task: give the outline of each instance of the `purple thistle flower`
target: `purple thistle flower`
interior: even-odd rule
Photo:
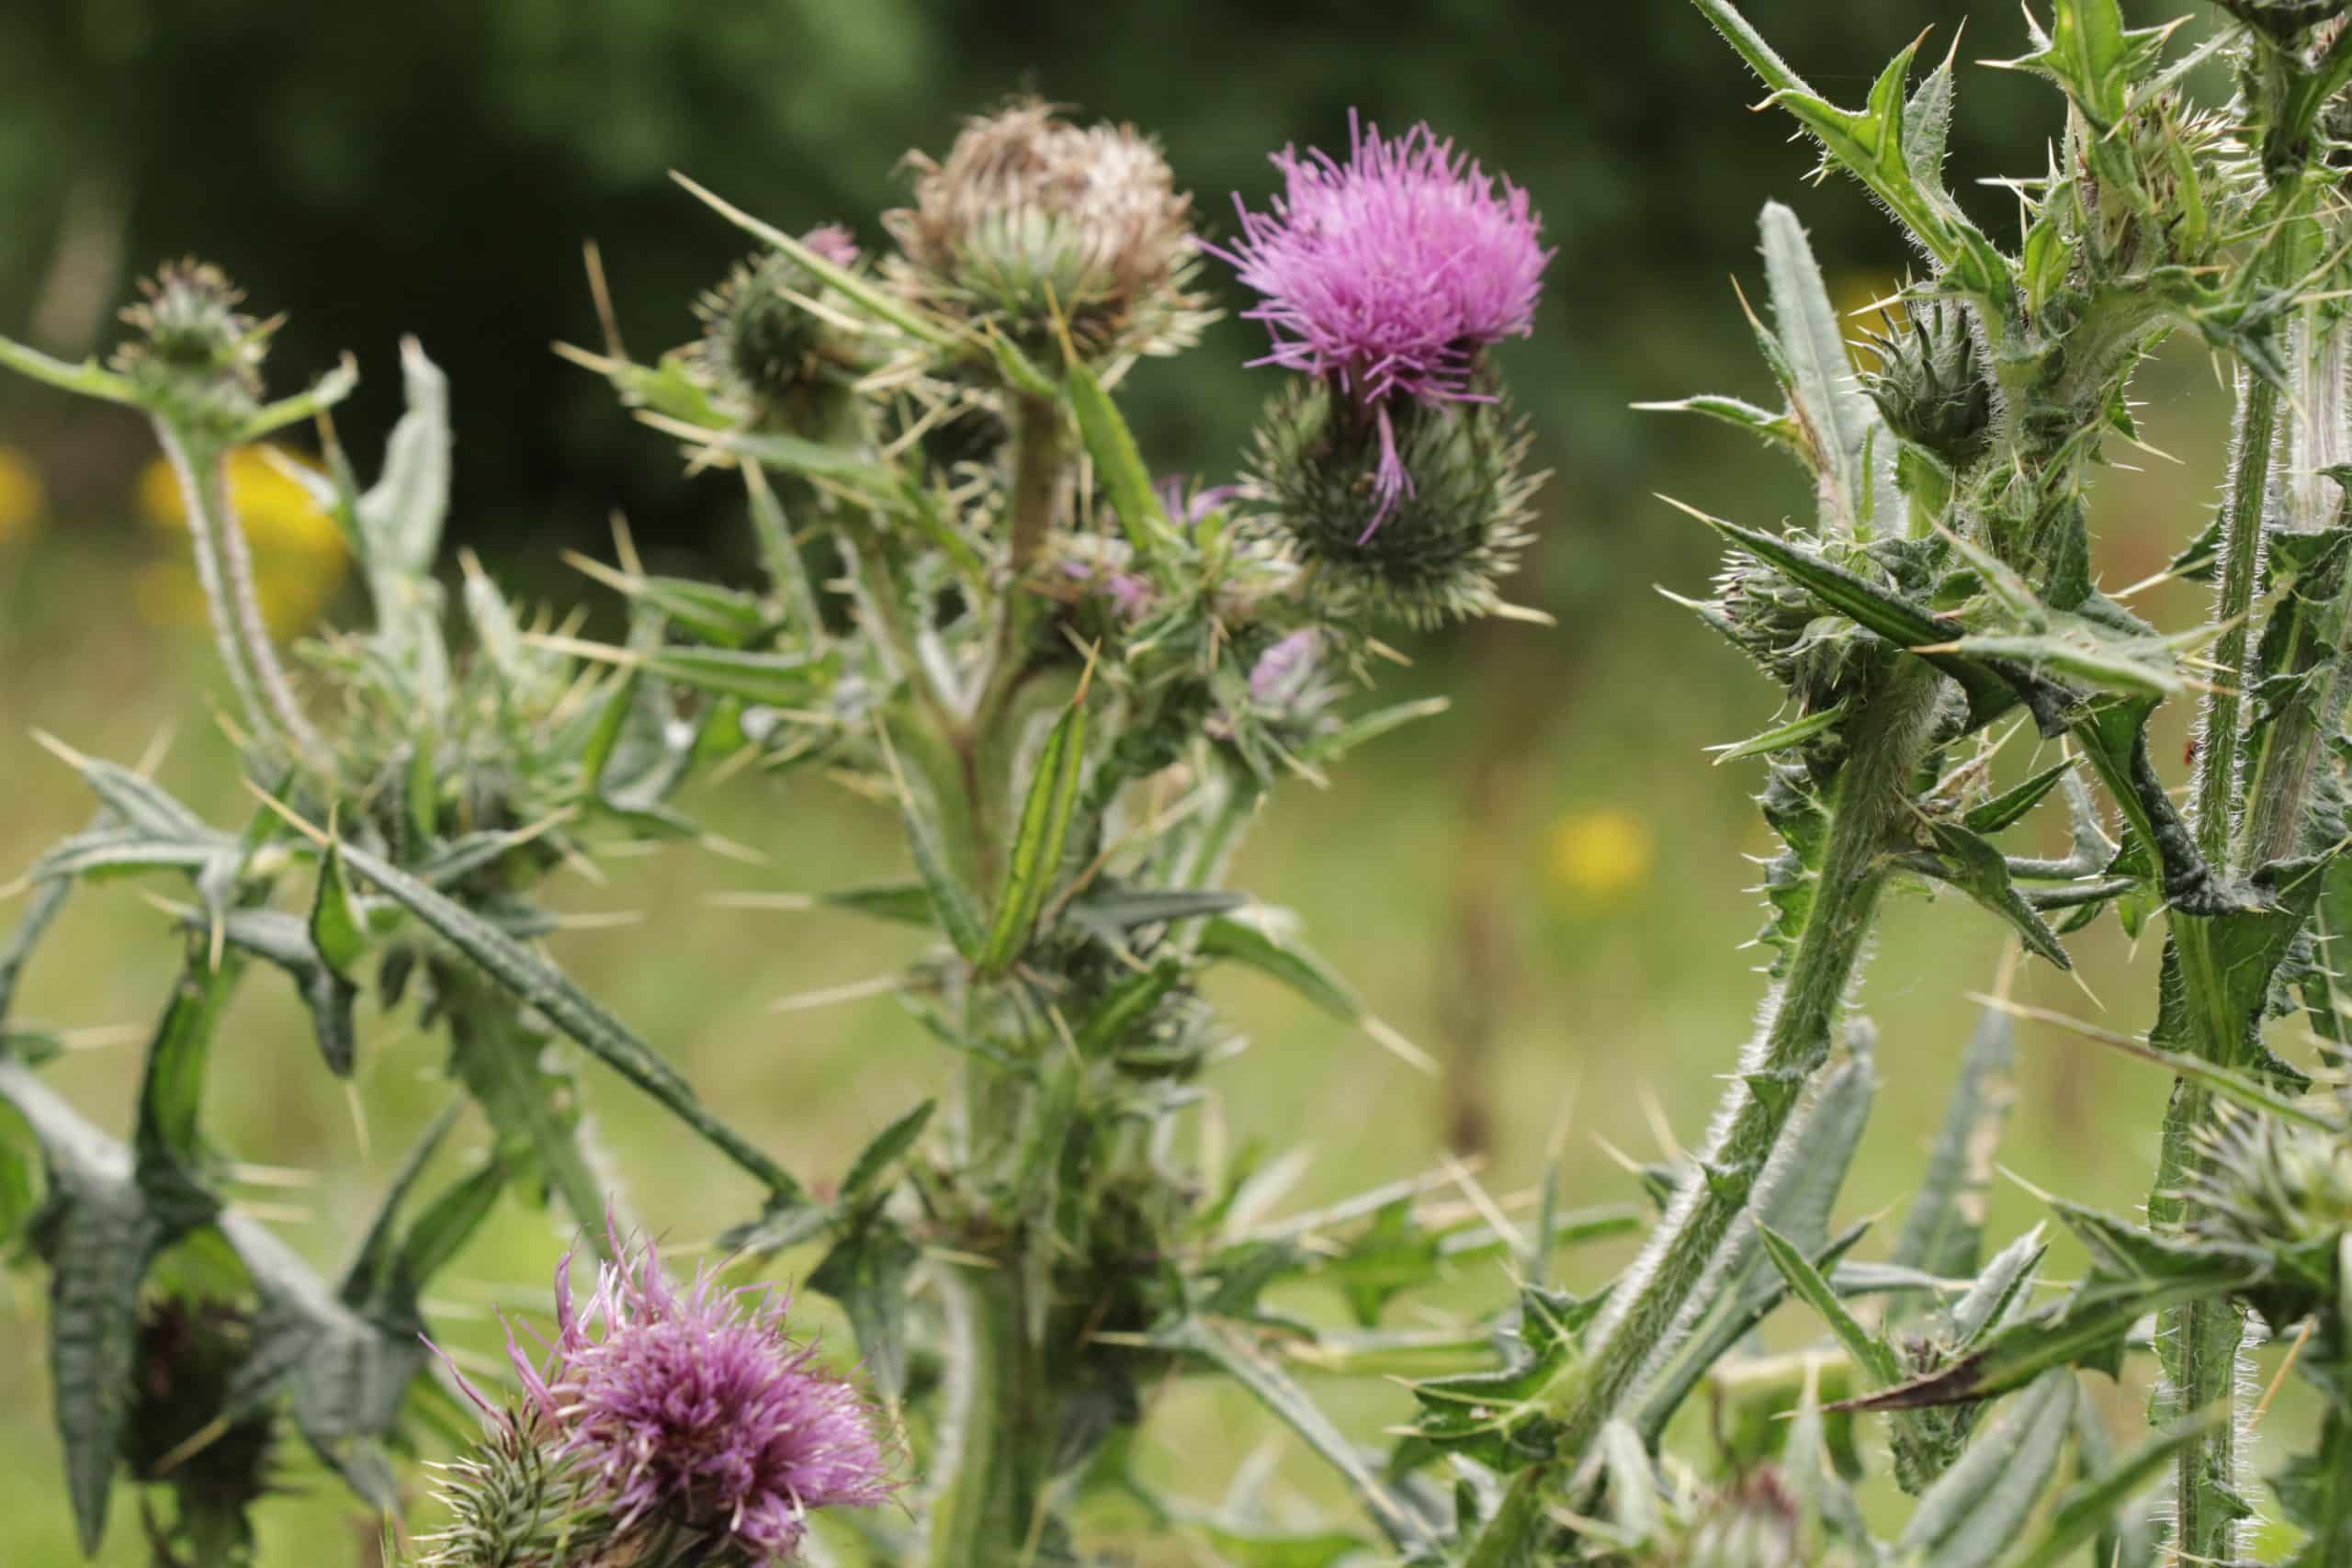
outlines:
[[[1379,505],[1365,539],[1413,483],[1397,455],[1389,400],[1486,401],[1474,381],[1478,352],[1489,344],[1531,333],[1544,270],[1554,253],[1540,244],[1540,221],[1524,189],[1491,175],[1422,123],[1392,140],[1351,114],[1351,159],[1343,165],[1318,150],[1301,155],[1289,146],[1272,159],[1286,182],[1266,213],[1252,213],[1236,198],[1243,234],[1230,251],[1208,247],[1265,299],[1243,315],[1268,323],[1273,349],[1260,361],[1332,379],[1374,415],[1380,438]]]
[[[825,224],[810,230],[801,237],[801,243],[825,259],[845,267],[853,266],[861,256],[861,250],[848,229],[841,224]]]
[[[880,1505],[896,1491],[893,1450],[881,1433],[880,1416],[854,1384],[816,1364],[814,1344],[797,1342],[787,1333],[788,1297],[768,1287],[722,1290],[706,1267],[684,1291],[668,1279],[650,1240],[628,1247],[615,1235],[616,1261],[599,1264],[594,1288],[584,1303],[574,1302],[568,1254],[555,1274],[556,1337],[539,1365],[509,1331],[509,1354],[532,1409],[556,1431],[555,1454],[582,1463],[624,1530],[654,1515],[721,1535],[760,1562],[788,1558],[804,1539],[808,1513],[827,1506]]]

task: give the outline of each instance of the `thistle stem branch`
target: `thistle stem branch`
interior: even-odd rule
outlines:
[[[1700,1286],[1815,1075],[1830,1056],[1837,1024],[1865,952],[1889,869],[1889,839],[1909,801],[1913,775],[1925,752],[1940,695],[1939,677],[1922,661],[1905,658],[1883,668],[1871,685],[1852,731],[1850,754],[1833,789],[1830,825],[1812,908],[1760,1035],[1749,1047],[1678,1197],[1589,1340],[1587,1362],[1564,1415],[1563,1452],[1580,1455],[1620,1406],[1642,1367],[1659,1351],[1692,1292]]]
[[[207,604],[208,617],[218,653],[256,744],[267,747],[277,744],[279,732],[269,709],[263,702],[224,576],[220,535],[225,520],[212,505],[220,463],[217,451],[194,452],[169,423],[157,420],[156,434],[182,494],[189,529],[195,570]]]

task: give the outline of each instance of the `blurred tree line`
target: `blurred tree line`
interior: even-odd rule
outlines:
[[[193,251],[224,264],[264,310],[289,312],[276,360],[284,381],[354,348],[369,378],[344,423],[356,450],[370,452],[398,406],[392,345],[412,330],[453,374],[460,433],[460,527],[478,545],[599,537],[616,505],[654,549],[718,540],[731,486],[679,486],[666,444],[625,423],[603,387],[548,354],[551,340],[594,341],[580,242],[600,241],[630,347],[645,357],[692,333],[686,303],[738,251],[731,233],[668,183],[673,167],[788,228],[845,219],[872,245],[906,147],[944,148],[962,115],[1023,89],[1158,132],[1210,232],[1230,231],[1230,192],[1260,202],[1273,180],[1264,154],[1287,141],[1343,145],[1351,107],[1395,129],[1422,117],[1531,189],[1560,253],[1535,342],[1510,351],[1561,483],[1554,511],[1603,522],[1675,456],[1683,434],[1624,411],[1628,398],[1676,395],[1747,354],[1724,275],[1749,263],[1753,211],[1767,192],[1797,201],[1824,251],[1891,276],[1906,262],[1855,191],[1802,192],[1807,154],[1747,107],[1758,90],[1694,11],[1675,4],[1609,6],[1481,0],[1389,8],[1314,0],[1107,6],[1090,0],[5,0],[0,32],[0,328],[74,354],[112,336],[107,315],[153,259]],[[1261,393],[1242,366],[1263,344],[1260,328],[1228,320],[1181,372],[1139,371],[1147,444],[1192,468],[1222,472],[1245,437]],[[1930,19],[1940,49],[1965,8],[1954,0],[1751,0],[1750,14],[1825,91],[1856,101],[1883,60]],[[1955,145],[1962,173],[2034,169],[2045,125],[1979,106],[1962,127],[2010,129],[2007,142]],[[61,500],[107,477],[74,472],[74,444],[40,421],[92,416],[49,400],[0,403],[0,423],[62,451]],[[2013,53],[2006,12],[1970,37],[1971,53]],[[1963,93],[2011,94],[2012,79],[1970,71]],[[1555,547],[1542,598],[1573,601]]]

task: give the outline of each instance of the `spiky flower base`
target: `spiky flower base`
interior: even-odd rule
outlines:
[[[1512,571],[1529,538],[1530,502],[1543,477],[1525,471],[1529,432],[1498,392],[1493,401],[1415,401],[1396,398],[1383,411],[1370,410],[1327,381],[1300,378],[1272,398],[1258,430],[1249,491],[1263,524],[1304,562],[1370,610],[1421,627],[1491,613],[1500,604],[1497,581]],[[1389,441],[1408,481],[1403,494],[1383,512],[1378,478]]]

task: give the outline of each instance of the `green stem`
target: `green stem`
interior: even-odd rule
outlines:
[[[2239,800],[2240,740],[2250,642],[2248,621],[2265,550],[2265,510],[2272,487],[2280,400],[2277,388],[2240,368],[2230,480],[2222,505],[2222,560],[2211,620],[2222,629],[2212,653],[2221,673],[2206,702],[2191,814],[2199,849],[2218,873],[2227,875]],[[2152,1405],[2159,1420],[2172,1419],[2234,1398],[2243,1325],[2234,1301],[2213,1297],[2191,1302],[2159,1314],[2156,1339],[2164,1378]],[[2176,1461],[2174,1549],[2186,1562],[2234,1562],[2245,1506],[2238,1496],[2237,1425],[2233,1414],[2182,1445]],[[2209,1091],[2179,1079],[2164,1119],[2158,1168],[2147,1207],[2152,1225],[2177,1225],[2189,1220],[2188,1178],[2201,1161],[2200,1134],[2214,1111]],[[2197,1004],[2219,991],[2201,920],[2176,913],[2169,920],[2198,1052],[2219,1064],[2232,1066],[2243,1049],[2244,1024]]]
[[[2352,678],[2352,572],[2338,562],[2335,592],[2324,604],[2313,646],[2287,654],[2272,667],[2290,672],[2316,652],[2330,660],[2325,670],[2313,675],[2319,693],[2316,702],[2289,701],[2263,731],[2250,767],[2241,864],[2251,871],[2304,848],[2311,795],[2328,738],[2338,730]],[[2286,528],[2314,533],[2340,524],[2344,491],[2324,470],[2352,458],[2347,441],[2346,372],[2352,362],[2352,319],[2320,320],[2315,310],[2306,317],[2299,362],[2290,469],[2285,488]]]
[[[1807,1083],[1830,1056],[1837,1024],[1864,953],[1889,869],[1886,849],[1908,804],[1913,775],[1924,754],[1939,696],[1939,679],[1924,662],[1904,658],[1883,670],[1870,687],[1850,738],[1850,754],[1833,789],[1829,831],[1811,910],[1759,1038],[1748,1049],[1683,1189],[1589,1339],[1586,1364],[1563,1414],[1562,1452],[1579,1456],[1618,1408],[1642,1366],[1660,1351],[1689,1298],[1704,1278],[1803,1097]]]
[[[944,1261],[933,1270],[945,1318],[948,1377],[936,1444],[929,1467],[932,1486],[923,1562],[930,1568],[1023,1568],[1035,1552],[1045,1483],[1044,1460],[1051,1443],[1042,1358],[1028,1336],[1023,1290],[1015,1269]]]
[[[2226,870],[2239,795],[2239,738],[2249,650],[2251,610],[2265,553],[2265,514],[2276,457],[2279,395],[2277,387],[2240,367],[2236,376],[2238,399],[2229,484],[2222,507],[2222,570],[2211,621],[2221,629],[2211,656],[2220,673],[2206,696],[2192,814],[2199,849],[2217,870]]]
[[[217,453],[207,451],[201,457],[191,452],[170,425],[159,420],[155,426],[158,440],[178,483],[186,508],[196,572],[205,598],[216,649],[256,744],[266,748],[275,744],[278,734],[254,678],[223,577],[216,516],[208,501],[220,463]]]

